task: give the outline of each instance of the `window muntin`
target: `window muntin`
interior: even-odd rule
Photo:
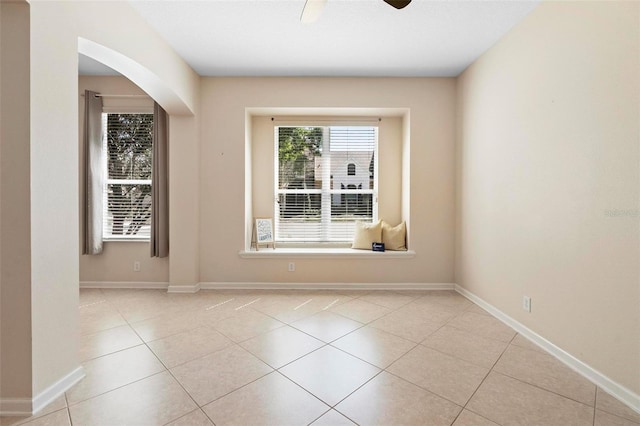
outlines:
[[[355,221],[371,222],[377,219],[377,172],[376,160],[378,129],[374,126],[338,126],[322,127],[300,126],[276,126],[276,157],[275,240],[282,242],[320,243],[327,242],[351,242],[353,235]]]
[[[103,113],[103,139],[105,183],[103,194],[103,240],[150,240],[151,203],[151,185],[153,122],[153,114],[131,114]]]

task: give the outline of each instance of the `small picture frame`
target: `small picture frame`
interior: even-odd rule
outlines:
[[[274,235],[273,230],[273,222],[272,218],[255,218],[255,234],[256,250],[259,250],[260,245],[267,246],[271,244],[274,249],[275,249]]]

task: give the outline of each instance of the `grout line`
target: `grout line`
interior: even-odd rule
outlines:
[[[420,385],[410,381],[390,371],[385,369],[384,371],[389,374],[407,383],[417,387],[439,398],[447,401],[459,407],[465,408],[458,403],[448,398],[437,393],[432,390]]]
[[[595,408],[586,403],[572,398],[566,395],[561,394],[555,391],[547,389],[535,384],[531,383],[519,378],[510,375],[504,372],[496,371],[492,370],[492,372],[496,373],[517,381],[526,385],[534,387],[538,389],[555,395],[560,397],[577,403],[590,408]]]
[[[65,404],[68,409],[70,406],[67,395],[67,392],[70,390],[68,390],[64,392]]]
[[[146,341],[145,343],[141,338],[141,342],[137,344],[124,348],[123,348],[107,353],[88,359],[82,360],[81,363],[82,364],[88,363],[99,359],[102,358],[122,352],[144,345],[146,345]]]
[[[194,398],[187,390],[182,383],[178,380],[170,369],[166,370],[175,381],[182,389],[186,394],[194,403],[198,409],[199,409],[203,408],[196,402]]]
[[[385,371],[384,369],[380,369],[376,374],[369,379],[367,380],[347,395],[332,406],[331,407],[332,409],[336,409],[335,407],[365,386],[367,384],[373,380]],[[351,419],[344,414],[345,413],[339,412],[344,415],[351,420]],[[356,423],[355,420],[354,423]]]
[[[316,418],[312,420],[306,425],[308,426],[312,426],[313,423],[317,421],[321,418],[326,415],[333,410],[333,409],[329,407],[329,409],[321,414],[321,415]]]
[[[189,363],[199,360],[229,348],[235,345],[241,346],[239,344],[234,342],[223,335],[230,343],[222,347],[214,350],[203,355],[198,356],[192,359],[182,362],[171,367],[168,367],[161,361],[165,366],[167,370],[175,369]]]
[[[355,419],[353,419],[346,414],[340,411],[335,408],[332,408],[335,412],[344,417],[353,423],[357,426],[359,426],[359,422],[358,424]]]
[[[68,419],[70,426],[73,426],[73,420],[72,420],[69,407],[67,405],[66,410],[66,411]]]
[[[125,384],[121,385],[98,394],[92,396],[85,399],[79,400],[73,403],[72,405],[75,406],[82,404],[86,402],[107,394],[118,390],[125,387],[152,377],[161,374],[168,370],[163,370],[135,380]],[[68,406],[69,410],[72,406]]]
[[[204,411],[200,406],[199,409],[203,414],[208,421],[211,422],[212,425],[216,426],[215,423],[211,417],[205,412]]]
[[[586,406],[590,406],[581,401],[576,400],[566,395],[563,395],[552,390],[544,388],[535,384],[526,381],[516,377],[514,377],[504,372],[496,371],[494,369],[495,367],[506,352],[512,345],[519,349],[522,349],[528,351],[537,352],[537,351],[523,347],[513,343],[518,335],[517,331],[516,334],[511,340],[508,345],[502,353],[498,359],[491,368],[491,371],[497,374],[501,374],[507,377],[511,378],[520,382],[537,388],[542,390],[573,401]],[[597,396],[598,388],[593,382],[589,381],[589,382],[596,387],[594,398],[593,406],[594,410],[594,421],[595,423],[595,418],[596,400]],[[551,356],[551,355],[545,352],[545,355]]]
[[[502,351],[493,364],[488,370],[488,371],[485,375],[469,398],[467,400],[463,406],[463,410],[467,409],[466,407],[473,398],[484,383],[488,377],[494,370],[495,367],[503,356],[506,351],[509,347],[511,341],[515,338],[515,334]],[[477,415],[478,413],[473,412]],[[488,420],[495,421],[490,419]]]
[[[272,370],[267,373],[260,376],[255,379],[240,386],[236,388],[205,403],[201,407],[196,401],[196,405],[201,409],[205,406],[222,399],[229,395],[242,389],[254,383],[271,374],[277,371],[273,369],[266,363],[264,364]]]
[[[493,420],[470,409],[465,407],[464,406],[458,415],[457,415],[452,424],[453,426],[457,420],[464,411],[467,411],[472,413],[477,416],[487,420],[488,421],[494,423],[499,426],[504,426],[500,424],[495,420]]]
[[[163,423],[163,426],[166,426],[172,423],[189,415],[197,411],[201,411],[202,410],[198,407],[182,415],[181,416],[168,421],[167,423]],[[206,415],[205,413],[205,417],[207,417]]]
[[[504,340],[496,339],[496,338],[483,335],[477,333],[468,329],[463,328],[454,324],[451,324],[451,321],[459,317],[457,315],[447,321],[446,325],[447,325],[460,331],[464,332],[480,337],[494,341],[509,344],[511,344],[511,342],[517,333],[512,329],[513,330],[515,334],[514,336],[510,338],[508,342]],[[506,326],[510,328],[512,327]]]
[[[277,368],[274,368],[274,370],[279,371],[283,368],[284,368],[306,356],[318,351],[323,348],[327,346],[329,346],[329,344],[324,342],[318,339],[315,340],[319,340],[322,344],[322,345],[299,357],[294,360],[290,361],[283,365]],[[253,355],[256,356],[257,358],[257,355]],[[266,361],[262,361],[265,362],[266,364]],[[280,373],[283,374],[284,376],[284,373]]]
[[[391,362],[387,367],[381,367],[376,365],[358,356],[338,347],[333,345],[338,339],[336,339],[327,345],[357,359],[383,371],[384,371],[405,355],[414,350],[420,344],[416,344],[413,342],[409,342],[415,345],[395,360]]]

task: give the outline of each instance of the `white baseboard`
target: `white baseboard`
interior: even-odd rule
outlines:
[[[36,414],[56,399],[62,395],[79,381],[86,376],[82,367],[78,367],[40,393],[32,399],[28,398],[12,398],[0,399],[0,416],[30,416]]]
[[[614,381],[608,377],[547,340],[524,325],[504,313],[492,305],[460,286],[456,284],[454,289],[459,293],[484,309],[498,319],[551,354],[570,368],[586,378],[640,414],[640,396],[627,388]]]
[[[248,289],[252,290],[265,289],[284,289],[289,290],[293,289],[316,290],[453,290],[456,286],[451,283],[308,283],[256,282],[201,282],[199,285],[200,289],[212,290],[217,289]]]
[[[218,289],[231,290],[236,289],[251,290],[264,289],[273,290],[284,289],[289,290],[293,289],[316,290],[454,290],[456,284],[450,283],[310,283],[256,282],[200,282],[195,284],[179,285],[171,285],[165,282],[118,282],[86,281],[80,283],[80,288],[127,289],[166,289],[168,293],[197,293],[200,289],[213,290]]]
[[[167,289],[168,294],[169,293],[186,294],[196,293],[200,290],[201,286],[199,282],[195,284],[189,285],[169,285]]]
[[[68,374],[46,389],[33,398],[33,413],[36,414],[45,407],[63,394],[82,379],[85,377],[83,367],[79,366]]]
[[[81,288],[98,288],[125,289],[168,289],[170,283],[166,282],[129,282],[119,281],[115,282],[101,281],[81,281],[79,284]]]

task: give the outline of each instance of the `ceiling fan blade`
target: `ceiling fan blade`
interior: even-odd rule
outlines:
[[[300,17],[301,22],[307,24],[315,22],[319,17],[323,10],[327,1],[328,0],[306,0],[306,2],[302,12],[301,19]]]
[[[397,9],[401,9],[407,6],[411,1],[412,0],[384,0],[386,3],[392,6]]]

